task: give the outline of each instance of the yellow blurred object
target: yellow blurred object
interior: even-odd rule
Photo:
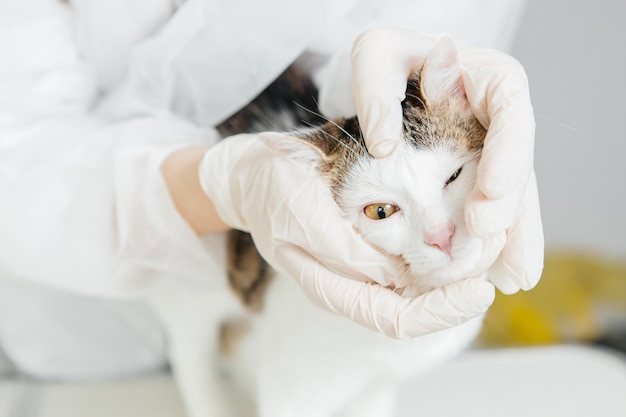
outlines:
[[[570,342],[590,342],[602,338],[604,333],[610,328],[619,325],[626,331],[626,263],[620,263],[577,253],[553,253],[546,256],[543,275],[536,288],[527,292],[522,291],[514,295],[498,294],[495,302],[487,314],[484,327],[479,340],[480,344],[486,346],[512,346],[546,344]]]

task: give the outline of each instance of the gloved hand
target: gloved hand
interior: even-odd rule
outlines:
[[[488,237],[506,230],[507,240],[504,249],[489,272],[490,279],[503,293],[514,293],[520,289],[529,290],[537,284],[542,272],[544,243],[537,188],[533,165],[534,136],[535,124],[525,71],[515,59],[501,52],[460,46],[460,57],[466,94],[473,112],[488,131],[479,165],[476,187],[466,201],[466,222],[471,232],[477,236]],[[353,88],[357,112],[369,151],[376,157],[384,157],[394,149],[402,134],[402,118],[401,105],[406,87],[406,81],[410,73],[420,68],[435,38],[412,28],[365,31],[355,42],[352,50]]]
[[[251,232],[259,252],[278,271],[296,279],[310,299],[320,307],[347,317],[360,324],[392,337],[401,338],[413,337],[458,325],[484,312],[492,303],[495,295],[493,285],[479,279],[468,279],[433,291],[413,299],[400,296],[385,286],[402,275],[403,266],[400,260],[383,255],[364,241],[343,216],[326,185],[315,175],[291,160],[280,156],[263,144],[258,135],[238,135],[223,140],[206,152],[199,168],[199,177],[202,188],[213,204],[221,219],[231,227]]]

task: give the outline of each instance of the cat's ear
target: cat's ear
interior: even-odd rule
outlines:
[[[264,132],[259,135],[261,140],[271,149],[280,154],[288,157],[294,160],[303,162],[310,165],[317,166],[326,159],[326,156],[320,148],[310,141],[287,133],[269,132]]]
[[[458,50],[454,40],[448,35],[441,35],[435,42],[424,63],[420,73],[420,91],[426,107],[431,107],[446,103],[452,99],[460,99],[467,102],[462,76]]]

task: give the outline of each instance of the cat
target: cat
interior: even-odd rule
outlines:
[[[191,417],[228,417],[238,415],[229,384],[237,386],[237,403],[249,398],[254,415],[261,417],[392,417],[397,387],[404,381],[423,373],[459,353],[473,341],[481,327],[482,317],[456,327],[409,340],[394,340],[313,306],[293,279],[274,273],[258,254],[249,235],[234,231],[209,237],[206,244],[217,261],[211,291],[185,287],[152,300],[169,336],[171,363],[185,408]],[[306,109],[315,105],[313,100],[289,112],[318,126],[279,132],[259,133],[259,139],[282,156],[311,168],[311,175],[319,175],[328,184],[339,207],[361,235],[373,245],[390,254],[403,257],[407,272],[393,283],[394,290],[409,297],[464,278],[481,275],[493,261],[487,254],[503,243],[497,239],[481,239],[471,235],[464,223],[464,201],[475,184],[478,164],[486,132],[471,111],[465,94],[456,45],[449,36],[438,38],[420,71],[411,76],[402,106],[404,138],[391,155],[377,160],[368,153],[356,117],[325,122]],[[282,106],[290,100],[269,93],[260,96],[245,110],[219,126],[224,135],[265,128],[269,117],[281,123],[287,119]],[[286,91],[284,83],[308,93],[310,85],[294,68],[278,80],[278,91]]]

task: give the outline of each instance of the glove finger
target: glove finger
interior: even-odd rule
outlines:
[[[462,53],[463,74],[465,89],[472,110],[484,126],[488,128],[478,173],[478,184],[483,194],[490,198],[497,198],[507,194],[511,188],[526,180],[533,163],[535,125],[533,108],[530,99],[527,78],[522,66],[513,58],[496,51],[479,50]]]
[[[510,228],[518,215],[524,194],[527,187],[526,184],[517,184],[509,193],[499,198],[487,198],[477,186],[476,186],[466,200],[465,209],[465,214],[466,224],[468,228],[473,235],[485,238],[493,236]]]
[[[385,287],[372,283],[352,280],[335,273],[314,260],[297,248],[283,247],[281,256],[286,273],[297,280],[307,295],[315,304],[328,311],[347,317],[361,325],[394,338],[410,338],[457,326],[483,313],[493,302],[495,296],[493,285],[481,279],[468,279],[436,289],[415,298],[406,298]]]
[[[397,29],[393,30],[377,29],[364,32],[355,40],[352,51],[352,81],[357,114],[364,136],[367,148],[374,157],[382,157],[388,155],[396,147],[402,136],[402,119],[401,102],[404,98],[407,80],[412,70],[420,67],[434,39],[411,29]]]
[[[383,285],[389,285],[396,277],[401,275],[404,268],[400,258],[384,254],[366,242],[347,219],[333,198],[329,188],[314,179],[305,183],[299,188],[293,191],[290,196],[291,200],[285,217],[271,218],[275,223],[272,228],[273,239],[303,248],[308,254],[324,263],[327,267],[339,273],[365,281],[374,281]]]
[[[240,169],[247,175],[253,175],[256,181],[238,180],[237,176],[232,176],[229,189],[232,195],[236,195],[239,206],[237,211],[245,219],[257,219],[246,223],[261,253],[269,260],[274,246],[287,245],[300,247],[312,256],[318,259],[328,267],[356,279],[371,280],[387,285],[404,270],[402,261],[395,257],[385,255],[364,241],[355,230],[335,201],[329,188],[318,175],[312,175],[310,168],[287,158],[281,157],[257,139],[251,146],[258,146],[257,150],[239,159],[238,163],[246,164],[246,169]],[[265,165],[269,164],[269,169],[260,169],[254,162],[254,157],[263,159]],[[267,187],[262,193],[259,189],[263,186]],[[253,200],[248,197],[252,195],[257,196]]]
[[[435,289],[411,300],[393,312],[399,324],[397,334],[397,338],[409,338],[457,326],[479,316],[489,308],[495,299],[495,290],[492,284],[480,278],[470,278]]]
[[[544,253],[544,239],[536,181],[533,174],[524,197],[522,208],[516,221],[507,233],[507,244],[489,273],[490,280],[505,294],[516,293],[519,289],[528,290],[533,288],[540,279],[543,267]]]
[[[526,182],[534,160],[534,135],[535,123],[532,115],[523,115],[528,109],[517,106],[510,105],[498,109],[494,114],[485,139],[477,174],[477,183],[482,192],[488,197],[497,198],[505,196],[509,191]]]
[[[362,97],[358,99],[359,104],[356,105],[357,112],[367,149],[371,155],[378,159],[390,155],[400,142],[402,135],[402,111],[401,102],[404,97],[392,97],[391,99],[368,97],[369,98]]]

